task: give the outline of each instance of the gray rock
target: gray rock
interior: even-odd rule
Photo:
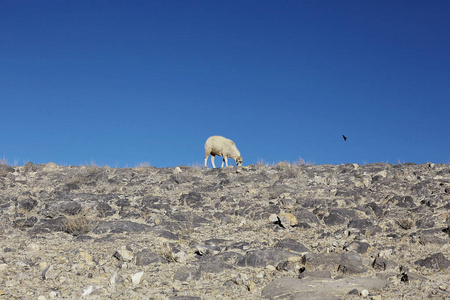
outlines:
[[[414,202],[414,199],[410,196],[402,196],[404,197],[399,196],[395,196],[390,200],[393,201],[397,206],[405,208],[412,208],[416,206]]]
[[[370,208],[376,216],[377,217],[379,218],[383,216],[383,211],[382,207],[377,204],[378,203],[373,202],[366,204],[366,207]]]
[[[330,279],[332,278],[332,274],[331,271],[327,270],[321,271],[312,271],[306,270],[302,272],[301,272],[299,276],[300,279],[311,277],[316,278],[325,278]]]
[[[100,202],[96,207],[96,208],[98,212],[98,216],[103,218],[106,217],[111,216],[115,214],[115,211],[108,203],[104,202]]]
[[[423,244],[433,244],[444,245],[448,244],[448,239],[442,238],[439,237],[432,234],[430,234],[423,232],[420,236],[420,243]]]
[[[115,233],[129,232],[140,233],[146,231],[151,230],[150,226],[145,224],[137,223],[130,221],[123,221],[120,220],[116,221],[101,221],[93,231],[94,233],[103,234],[108,232]]]
[[[252,267],[264,267],[268,265],[277,265],[281,262],[288,260],[289,257],[300,256],[285,250],[271,248],[268,249],[261,249],[248,251],[243,258],[238,261],[237,265],[243,267],[247,266]]]
[[[180,296],[176,296],[170,297],[170,300],[200,300],[203,298],[194,296],[188,296],[182,295]]]
[[[435,223],[432,216],[424,216],[424,217],[416,221],[415,224],[417,228],[426,229],[432,228],[435,227]]]
[[[29,198],[28,199],[24,199],[19,201],[19,208],[24,210],[28,212],[32,211],[37,205],[38,204],[37,200],[36,200]]]
[[[390,270],[392,271],[397,269],[398,265],[394,262],[385,258],[379,257],[377,257],[374,261],[372,265],[372,267],[376,270],[381,271]]]
[[[331,210],[328,216],[324,217],[324,221],[326,225],[330,226],[335,225],[340,225],[345,223],[347,219],[353,218],[356,216],[356,212],[350,209],[338,208],[339,209],[335,209]]]
[[[41,219],[36,223],[35,224],[31,230],[32,235],[33,234],[37,234],[46,233],[57,231],[64,231],[66,227],[65,222],[67,219],[63,217],[57,217],[59,218],[51,219]]]
[[[363,232],[368,229],[372,227],[373,225],[372,221],[368,219],[361,219],[355,218],[357,219],[352,219],[348,224],[348,228],[353,228],[361,230]]]
[[[55,279],[57,276],[56,272],[53,267],[53,265],[49,265],[47,268],[46,267],[42,273],[42,278],[45,280]]]
[[[17,227],[22,228],[30,228],[34,226],[37,223],[38,219],[34,216],[33,216],[26,219],[19,219],[14,221],[14,225]]]
[[[196,246],[197,252],[200,255],[205,256],[203,255],[210,256],[211,256],[219,254],[224,248],[219,246],[214,246],[201,244]]]
[[[305,223],[310,225],[314,224],[319,226],[320,222],[314,213],[310,212],[309,210],[303,209],[304,210],[300,210],[293,212],[293,214],[296,218],[299,223]]]
[[[446,259],[444,255],[441,253],[436,253],[424,259],[418,260],[414,263],[417,265],[432,269],[446,269],[450,267],[450,261]]]
[[[174,213],[170,214],[171,218],[177,221],[183,222],[187,222],[193,226],[191,227],[198,227],[203,225],[204,224],[210,223],[210,221],[205,218],[193,213],[189,212],[182,212],[180,213]]]
[[[12,173],[15,172],[14,168],[13,168],[8,165],[4,164],[0,164],[0,177],[6,177],[8,173]]]
[[[275,244],[273,248],[280,248],[287,251],[298,254],[303,254],[309,252],[309,251],[304,245],[297,241],[293,239],[283,239]]]
[[[68,215],[76,215],[81,212],[82,208],[82,207],[78,202],[74,201],[53,201],[45,205],[47,206],[44,208],[51,213],[49,214],[56,215],[55,213],[62,213]]]
[[[368,243],[359,241],[354,241],[349,244],[345,246],[344,245],[344,250],[346,250],[352,252],[356,252],[360,254],[365,254],[370,246]]]
[[[340,263],[342,255],[337,253],[308,253],[302,257],[302,261],[306,268],[310,270],[321,270],[326,269],[335,270]]]
[[[145,266],[154,263],[166,263],[167,261],[159,255],[149,249],[145,249],[135,254],[136,264],[138,266]]]
[[[165,230],[156,230],[155,232],[159,238],[160,237],[161,237],[166,239],[175,241],[179,240],[180,237],[177,235],[169,231]]]
[[[198,269],[190,267],[180,267],[175,273],[173,277],[174,280],[185,281],[189,282],[190,281],[195,280],[199,280],[201,276],[201,272]]]
[[[342,255],[338,270],[339,271],[345,274],[357,274],[366,272],[369,269],[362,264],[362,260],[359,254],[357,253],[351,252],[347,252]]]
[[[309,278],[303,279],[289,278],[285,277],[276,279],[267,285],[262,292],[262,297],[269,299],[324,299],[341,299],[351,291],[354,289],[360,290],[364,289],[373,290],[378,290],[387,286],[388,282],[382,279],[374,278],[347,276],[337,280],[322,278]]]
[[[222,272],[227,269],[231,269],[234,267],[230,265],[215,257],[203,257],[196,262],[199,266],[199,271],[203,273],[218,273]]]
[[[332,211],[328,216],[324,217],[324,223],[329,226],[337,225],[341,225],[345,223],[346,222],[346,218],[335,211]]]
[[[193,192],[189,192],[191,193],[181,195],[180,199],[179,200],[180,204],[185,205],[192,207],[198,207],[202,205],[204,201],[201,194],[199,193]]]

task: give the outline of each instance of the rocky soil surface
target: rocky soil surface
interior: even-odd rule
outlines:
[[[38,165],[28,163],[18,168],[0,164],[0,299],[232,299],[450,299],[450,166],[443,164],[410,164],[394,165],[382,163],[363,165],[295,165],[281,163],[275,166],[259,165],[218,169],[202,169],[181,166],[174,168],[113,168],[89,166],[59,166],[53,163]]]

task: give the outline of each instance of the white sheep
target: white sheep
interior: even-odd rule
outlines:
[[[228,168],[228,163],[227,161],[229,157],[235,160],[237,166],[241,166],[243,161],[242,156],[241,158],[240,153],[235,144],[232,140],[225,138],[221,136],[212,136],[207,139],[205,145],[205,167],[207,167],[207,158],[211,153],[211,161],[214,169],[215,167],[216,169],[214,161],[215,156],[223,156],[222,166],[223,168],[224,162]]]

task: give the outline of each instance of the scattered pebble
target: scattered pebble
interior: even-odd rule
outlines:
[[[144,274],[144,271],[139,271],[141,272],[136,273],[133,275],[132,276],[132,281],[133,285],[139,285],[141,282],[141,280]]]

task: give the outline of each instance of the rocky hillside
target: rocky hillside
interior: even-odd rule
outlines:
[[[257,165],[204,170],[182,166],[174,168],[114,168],[83,166],[36,165],[29,163],[21,167],[0,166],[0,299],[295,299],[450,299],[450,165],[416,164],[323,165],[307,166],[281,163],[275,166]]]

